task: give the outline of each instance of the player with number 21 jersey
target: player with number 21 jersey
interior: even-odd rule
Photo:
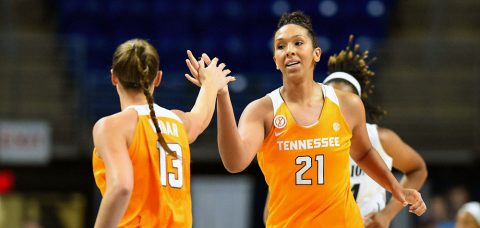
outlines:
[[[351,132],[341,112],[336,94],[331,87],[322,85],[324,97],[324,104],[318,121],[310,126],[301,126],[296,123],[287,106],[277,89],[267,95],[272,99],[274,114],[274,120],[269,133],[264,140],[261,149],[257,155],[259,165],[264,175],[269,188],[270,198],[267,206],[269,213],[266,227],[362,227],[361,216],[350,189],[349,170],[349,157]]]

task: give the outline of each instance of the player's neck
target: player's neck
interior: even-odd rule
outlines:
[[[120,102],[121,110],[123,110],[128,107],[134,105],[144,105],[148,104],[147,100],[144,94],[142,93],[137,93],[133,94],[129,94],[125,96],[120,96]]]
[[[128,107],[134,105],[144,105],[148,104],[147,98],[146,97],[142,90],[126,89],[119,85],[116,87],[120,100],[121,111]],[[153,88],[154,87],[150,88],[150,92],[153,97]]]
[[[321,91],[320,85],[313,81],[308,80],[310,81],[305,81],[298,83],[285,83],[280,91],[282,96],[284,100],[289,101],[303,103],[309,103],[312,99],[316,99],[318,93],[321,93],[318,95],[322,96]]]

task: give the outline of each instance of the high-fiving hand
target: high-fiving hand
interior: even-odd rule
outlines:
[[[224,69],[226,65],[224,63],[220,63],[217,67],[218,59],[214,58],[212,61],[207,54],[203,53],[199,61],[196,59],[190,50],[187,50],[188,59],[186,59],[186,64],[189,69],[191,74],[185,74],[185,76],[189,81],[198,86],[201,87],[205,80],[205,76],[206,76],[204,72],[213,65],[213,67],[221,71],[221,75],[226,79],[226,83],[224,83],[222,87],[218,89],[218,94],[224,93],[228,91],[228,82],[235,81],[235,77],[228,75],[232,72],[228,69]],[[207,68],[205,68],[205,64],[208,64]],[[220,80],[220,86],[222,85],[222,81]]]

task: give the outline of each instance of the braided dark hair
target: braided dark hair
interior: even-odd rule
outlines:
[[[367,61],[369,52],[367,50],[362,53],[359,51],[360,47],[358,44],[353,45],[354,35],[349,35],[349,42],[346,48],[338,53],[331,56],[328,61],[328,75],[337,72],[344,72],[351,75],[359,82],[362,91],[361,98],[365,106],[367,117],[372,121],[370,122],[378,123],[386,113],[386,111],[371,102],[370,96],[373,92],[374,86],[371,80],[375,75],[375,73],[369,69],[369,65],[374,62],[376,58],[371,59]],[[335,79],[331,81],[339,81]],[[352,84],[352,89],[355,89]]]
[[[118,46],[113,56],[112,70],[117,76],[122,86],[127,89],[142,90],[147,99],[150,112],[150,115],[157,133],[157,141],[166,152],[170,155],[177,156],[175,152],[170,149],[162,135],[154,109],[154,99],[149,89],[153,82],[159,69],[159,63],[160,61],[159,56],[155,48],[145,40],[139,39],[131,39]]]

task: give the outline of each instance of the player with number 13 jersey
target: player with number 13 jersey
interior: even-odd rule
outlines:
[[[138,113],[138,122],[131,145],[128,151],[133,164],[134,186],[129,206],[118,227],[145,226],[151,226],[180,227],[192,227],[190,187],[190,150],[186,132],[181,119],[171,111],[154,104],[154,108],[162,134],[170,149],[177,153],[177,158],[167,155],[157,141],[157,134],[150,117],[148,105],[136,105],[127,107],[126,110],[133,109]],[[95,180],[100,190],[104,194],[106,183],[104,162],[97,156],[94,149],[93,165]]]

